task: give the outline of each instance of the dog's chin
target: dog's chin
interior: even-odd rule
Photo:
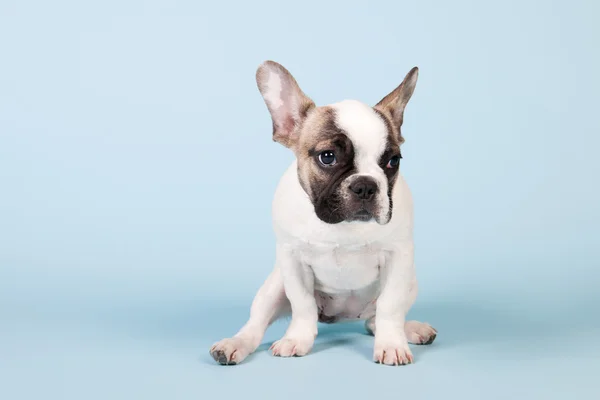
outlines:
[[[351,214],[349,218],[347,218],[347,222],[367,222],[374,221],[375,219],[373,213],[367,210],[363,209]]]
[[[352,213],[347,219],[346,217],[346,222],[367,223],[376,223],[381,225],[385,225],[389,222],[389,218],[382,218],[379,214],[366,209],[362,209]]]
[[[334,207],[327,203],[320,203],[318,202],[314,204],[314,209],[317,217],[322,221],[328,224],[349,223],[355,223],[362,224],[375,223],[381,225],[386,225],[390,220],[389,215],[390,213],[384,210],[380,210],[378,206],[374,204],[365,202],[350,204]]]

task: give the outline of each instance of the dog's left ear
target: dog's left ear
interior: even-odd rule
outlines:
[[[258,86],[272,117],[273,125],[273,140],[278,142],[289,148],[293,148],[298,139],[299,128],[310,110],[315,107],[314,102],[304,94],[290,72],[281,65],[272,61],[265,61],[258,69],[256,73],[256,78]]]
[[[409,72],[399,86],[380,101],[374,108],[389,116],[398,130],[401,126],[403,121],[403,115],[405,108],[413,93],[415,88],[418,76],[418,68],[414,67]]]

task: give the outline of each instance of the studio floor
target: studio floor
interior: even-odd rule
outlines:
[[[581,398],[600,391],[598,379],[600,352],[600,324],[584,317],[585,310],[579,309],[578,317],[554,320],[541,311],[535,321],[507,306],[448,303],[416,305],[411,314],[412,318],[430,321],[440,331],[437,340],[431,346],[412,346],[416,364],[399,367],[377,365],[371,361],[373,338],[367,335],[360,323],[322,325],[313,352],[307,357],[286,359],[270,356],[268,346],[284,332],[286,321],[280,321],[271,327],[258,351],[241,364],[231,367],[217,365],[208,354],[209,345],[222,337],[231,335],[244,320],[248,309],[240,303],[218,308],[186,306],[107,310],[58,316],[50,311],[35,314],[4,312],[0,332],[0,398],[9,400],[46,398],[51,399],[196,399],[223,398],[300,399],[337,398],[384,398],[538,399]]]

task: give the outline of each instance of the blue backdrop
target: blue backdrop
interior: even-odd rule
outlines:
[[[0,398],[7,399],[193,399],[253,396],[260,398],[316,398],[316,393],[337,398],[428,398],[456,395],[462,398],[590,398],[599,392],[597,360],[600,356],[600,241],[599,136],[600,6],[594,1],[300,1],[211,2],[186,0],[70,1],[2,0],[0,10]],[[291,70],[306,93],[321,105],[352,97],[373,104],[397,85],[412,66],[420,66],[420,78],[405,117],[402,169],[415,197],[417,265],[421,291],[411,317],[432,323],[440,332],[433,346],[413,348],[417,363],[395,369],[371,363],[372,341],[359,324],[323,327],[313,355],[294,359],[273,358],[264,350],[286,329],[283,321],[268,331],[264,348],[237,368],[219,367],[207,353],[212,342],[234,334],[245,320],[252,297],[273,266],[274,244],[270,216],[271,199],[278,179],[292,159],[292,153],[271,141],[271,120],[254,81],[255,68],[265,59],[277,60]]]

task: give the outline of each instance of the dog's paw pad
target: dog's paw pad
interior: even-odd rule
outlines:
[[[214,344],[210,350],[210,354],[216,362],[222,365],[235,365],[244,360],[251,351],[250,347],[247,342],[239,338],[230,338],[228,339],[224,339]]]
[[[291,338],[282,338],[272,344],[271,349],[273,355],[282,357],[303,356],[309,353],[312,348],[313,340],[302,340]]]
[[[437,331],[432,327],[429,324],[416,321],[408,321],[405,326],[405,332],[409,342],[418,345],[428,345],[432,343],[436,339],[437,335]]]
[[[212,356],[219,364],[224,365],[236,365],[237,363],[226,354],[224,350],[216,350],[211,353]],[[233,358],[234,354],[231,357]]]
[[[428,339],[424,338],[422,338],[422,340],[421,344],[424,345],[428,345],[433,343],[437,336],[437,334],[435,333],[431,335],[430,335]]]

